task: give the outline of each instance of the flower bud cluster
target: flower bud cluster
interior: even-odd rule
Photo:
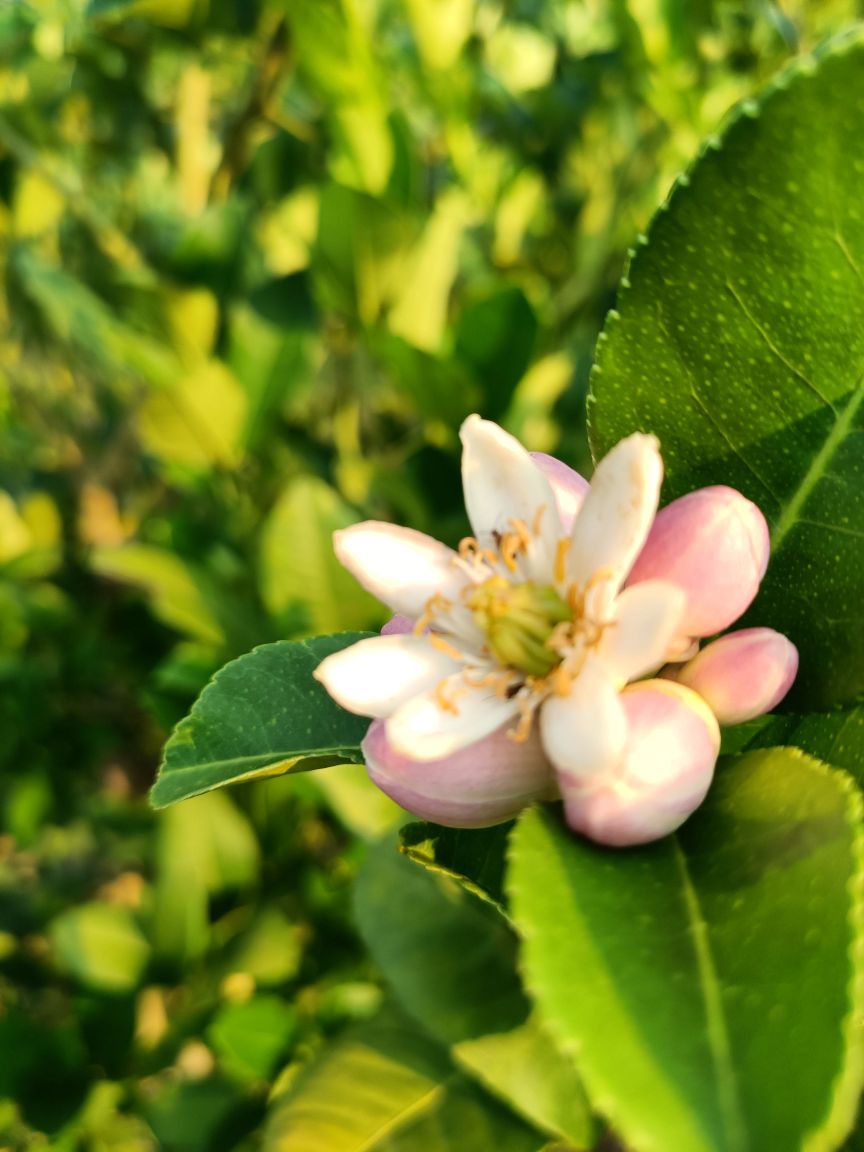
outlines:
[[[723,485],[699,489],[657,511],[662,470],[656,439],[638,435],[621,442],[599,465],[591,484],[556,458],[528,452],[498,426],[471,416],[463,427],[463,480],[473,535],[457,553],[411,530],[367,522],[337,535],[336,552],[349,569],[396,613],[379,638],[364,641],[325,660],[316,674],[341,705],[374,719],[363,745],[371,780],[401,805],[421,818],[455,827],[481,827],[511,818],[531,802],[561,798],[570,828],[608,846],[646,843],[672,832],[700,805],[710,786],[720,747],[720,725],[739,724],[775,708],[797,675],[798,652],[787,638],[765,627],[727,631],[753,602],[769,561],[769,532],[761,511],[740,493]]]

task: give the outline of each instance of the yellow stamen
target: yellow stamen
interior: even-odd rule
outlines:
[[[530,735],[533,724],[533,708],[529,705],[522,709],[517,725],[515,729],[509,729],[506,734],[507,738],[517,743],[522,743],[526,742]]]
[[[414,624],[413,635],[420,635],[430,626],[436,615],[448,610],[452,605],[450,600],[440,593],[435,593],[426,602],[423,613]]]
[[[546,510],[546,505],[540,505],[535,514],[532,524],[532,532],[533,536],[538,537],[540,536],[542,520]]]
[[[449,712],[457,716],[459,715],[459,709],[455,701],[463,692],[450,688],[451,694],[449,697],[446,693],[448,686],[448,682],[445,678],[437,684],[434,690],[434,696],[436,702],[442,711]]]
[[[517,562],[517,558],[521,550],[522,550],[518,536],[514,533],[507,533],[502,537],[500,545],[500,552],[501,558],[510,572],[516,573],[518,567]]]
[[[519,542],[520,550],[524,551],[528,549],[532,540],[532,536],[524,520],[516,518],[510,518],[508,522],[511,526],[513,531]]]
[[[433,633],[429,633],[428,638],[432,645],[438,650],[455,660],[460,661],[464,659],[464,655],[453,645],[437,634]]]
[[[566,578],[566,562],[569,551],[570,541],[566,538],[560,538],[556,547],[555,565],[554,570],[556,583],[560,585],[563,584]]]
[[[573,677],[565,668],[563,664],[555,668],[550,677],[550,681],[552,690],[557,696],[565,697],[569,695],[572,685]]]

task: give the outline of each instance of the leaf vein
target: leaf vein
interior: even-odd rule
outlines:
[[[677,837],[673,837],[673,854],[681,880],[684,899],[697,961],[698,974],[706,1011],[707,1037],[716,1073],[719,1104],[722,1112],[730,1149],[742,1152],[749,1146],[732,1060],[731,1045],[724,1012],[719,982],[711,950],[707,923],[702,913],[698,896],[690,876],[686,859]]]
[[[764,327],[756,318],[747,306],[740,293],[727,277],[726,287],[738,307],[746,319],[775,357],[825,405],[837,416],[837,411],[832,402],[808,377],[805,373],[792,362],[788,358],[777,345]]]

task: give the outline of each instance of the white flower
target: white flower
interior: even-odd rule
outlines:
[[[660,668],[674,649],[685,609],[685,594],[671,582],[650,579],[625,588],[625,581],[644,545],[657,509],[663,469],[658,444],[653,436],[635,434],[618,444],[601,462],[584,497],[571,494],[572,528],[565,533],[550,480],[517,440],[492,423],[472,415],[462,427],[465,504],[473,532],[456,551],[416,531],[371,521],[335,534],[337,557],[372,594],[415,623],[413,634],[384,635],[363,641],[324,660],[315,674],[338,703],[350,711],[382,720],[389,745],[399,755],[420,763],[447,758],[503,727],[514,742],[526,741],[536,727],[544,752],[555,769],[582,789],[614,772],[628,757],[628,718],[621,694],[626,685]]]

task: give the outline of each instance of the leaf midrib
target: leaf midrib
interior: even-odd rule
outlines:
[[[157,780],[169,776],[175,778],[192,773],[217,769],[230,769],[249,765],[253,767],[262,766],[269,766],[288,760],[296,760],[334,755],[359,754],[357,745],[340,745],[323,748],[304,749],[278,752],[273,751],[221,760],[206,760],[193,764],[176,766],[165,762],[158,775]]]
[[[864,399],[864,389],[860,376],[856,388],[845,407],[838,414],[832,429],[801,481],[784,507],[772,535],[772,552],[778,551],[786,537],[800,519],[799,515],[816,485],[825,474],[829,462],[849,433],[853,421]]]
[[[707,923],[702,913],[698,895],[691,879],[686,858],[677,837],[672,836],[672,852],[681,881],[686,913],[690,924],[700,987],[705,1008],[707,1038],[716,1075],[718,1101],[729,1147],[734,1152],[744,1152],[748,1147],[748,1139],[732,1059],[732,1053],[719,983],[710,944]]]

